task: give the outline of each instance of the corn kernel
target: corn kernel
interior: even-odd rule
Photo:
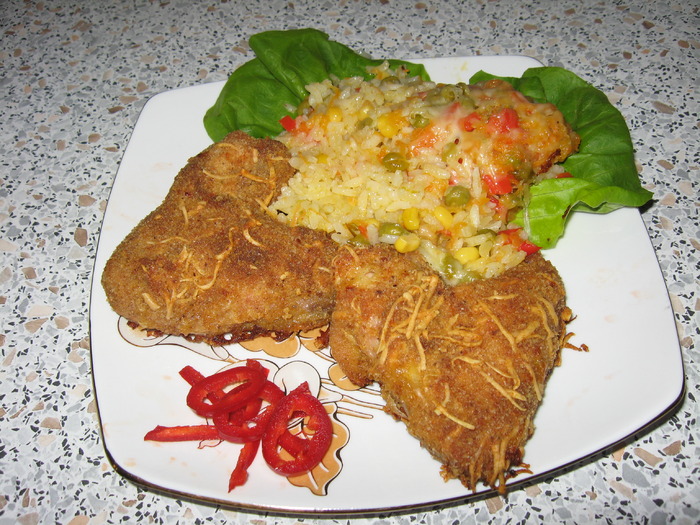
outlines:
[[[394,245],[396,250],[400,253],[406,253],[414,251],[420,246],[420,238],[416,234],[412,233],[408,233],[397,238],[397,239]]]
[[[402,223],[405,228],[410,231],[413,231],[418,229],[420,225],[420,219],[418,209],[413,207],[403,210],[401,220],[402,218]]]
[[[398,134],[401,129],[400,124],[400,119],[397,119],[396,115],[391,113],[387,113],[378,117],[377,122],[377,128],[380,133],[385,137],[389,138],[393,137]]]
[[[328,160],[328,155],[322,153],[318,155],[316,159],[318,164],[327,164]]]
[[[460,263],[464,264],[468,262],[474,261],[480,257],[479,251],[477,247],[473,246],[466,246],[468,247],[463,247],[457,250],[453,255]]]
[[[328,108],[327,112],[328,118],[330,122],[340,122],[342,119],[342,113],[341,109],[335,106],[332,106]]]
[[[442,226],[446,229],[451,227],[453,222],[453,216],[448,209],[443,206],[438,206],[433,210],[433,214],[437,220],[441,223]]]

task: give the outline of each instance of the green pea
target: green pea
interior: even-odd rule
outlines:
[[[390,171],[405,171],[409,168],[408,162],[404,155],[400,153],[396,152],[390,152],[385,155],[382,160],[382,163],[385,168]]]
[[[443,147],[442,153],[441,157],[444,162],[448,162],[452,158],[459,154],[459,150],[458,146],[454,142],[450,142]]]
[[[427,93],[425,101],[430,105],[434,106],[445,105],[453,101],[456,97],[454,91],[449,88],[452,86],[438,86]]]
[[[424,128],[429,125],[430,121],[426,116],[420,113],[414,113],[409,120],[410,124],[415,128]]]
[[[385,222],[380,224],[378,231],[379,237],[387,235],[394,236],[399,236],[408,233],[408,231],[400,225],[396,223]]]
[[[463,186],[459,185],[455,185],[449,187],[445,194],[444,199],[445,204],[450,207],[457,207],[466,205],[470,198],[471,197],[469,189]]]

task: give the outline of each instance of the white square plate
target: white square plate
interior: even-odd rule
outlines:
[[[93,374],[106,451],[114,467],[130,480],[183,497],[193,498],[233,507],[297,513],[365,513],[443,503],[473,496],[458,481],[442,481],[440,467],[399,424],[383,413],[376,388],[367,391],[343,392],[328,375],[332,362],[327,349],[313,352],[300,344],[289,358],[258,349],[251,351],[237,345],[214,349],[205,345],[189,345],[179,338],[144,340],[129,331],[107,303],[100,281],[106,260],[134,226],[163,200],[177,172],[195,155],[211,143],[202,126],[202,116],[218,97],[222,82],[164,92],[152,98],[143,109],[126,150],[109,199],[96,258],[90,313]],[[673,410],[683,395],[683,366],[669,298],[646,230],[637,209],[623,209],[607,215],[574,214],[560,243],[544,253],[557,267],[566,285],[569,305],[577,317],[569,326],[576,335],[572,343],[588,345],[590,352],[563,351],[563,365],[554,371],[535,421],[537,430],[526,448],[525,460],[533,471],[511,480],[511,485],[553,473],[613,445]],[[227,365],[221,358],[243,359],[257,357],[288,370],[286,364],[315,376],[323,386],[325,402],[337,404],[336,418],[348,431],[348,441],[339,453],[341,466],[321,496],[271,472],[259,455],[251,466],[248,482],[229,493],[226,486],[240,446],[225,442],[219,446],[198,448],[198,443],[146,443],[142,436],[156,425],[187,425],[201,422],[185,405],[187,386],[177,372],[187,364],[208,375]],[[540,63],[528,57],[476,57],[421,60],[435,82],[465,82],[480,69],[498,75],[516,76]]]

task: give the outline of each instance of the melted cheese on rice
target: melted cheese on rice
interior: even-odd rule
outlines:
[[[270,208],[283,222],[327,231],[340,243],[374,244],[380,242],[393,243],[400,252],[418,250],[450,284],[494,276],[521,262],[528,253],[538,248],[528,243],[524,231],[511,222],[524,205],[529,185],[542,178],[560,176],[563,170],[556,165],[577,149],[578,139],[552,104],[534,104],[504,81],[496,80],[474,85],[445,85],[407,76],[404,70],[391,71],[386,64],[370,71],[374,76],[369,81],[359,77],[325,81],[307,86],[310,95],[300,108],[293,126],[277,138],[289,148],[292,156],[290,162],[297,172]]]

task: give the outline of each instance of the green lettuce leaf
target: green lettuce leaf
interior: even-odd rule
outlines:
[[[564,231],[566,221],[570,213],[575,210],[597,213],[606,213],[622,207],[643,205],[651,199],[652,193],[642,188],[634,160],[634,147],[624,118],[603,93],[568,70],[555,67],[530,68],[520,77],[500,77],[512,84],[514,88],[537,102],[548,102],[557,106],[567,121],[582,139],[579,151],[568,158],[562,165],[574,177],[543,181],[531,187],[529,202],[518,220],[528,233],[530,241],[544,248],[553,247]],[[476,83],[496,77],[482,71],[473,76],[469,82]]]
[[[308,94],[306,86],[311,83],[322,81],[333,76],[340,78],[355,76],[369,77],[366,67],[381,64],[384,60],[364,57],[342,44],[329,40],[328,35],[315,29],[299,29],[284,31],[270,31],[253,35],[248,41],[257,57],[237,68],[230,76],[216,102],[206,113],[203,120],[206,131],[212,140],[219,141],[233,130],[242,130],[256,137],[276,136],[283,131],[279,120],[286,115],[293,115],[296,108]],[[389,64],[393,69],[401,65],[406,66],[410,74],[428,80],[429,77],[423,65],[390,59]]]

